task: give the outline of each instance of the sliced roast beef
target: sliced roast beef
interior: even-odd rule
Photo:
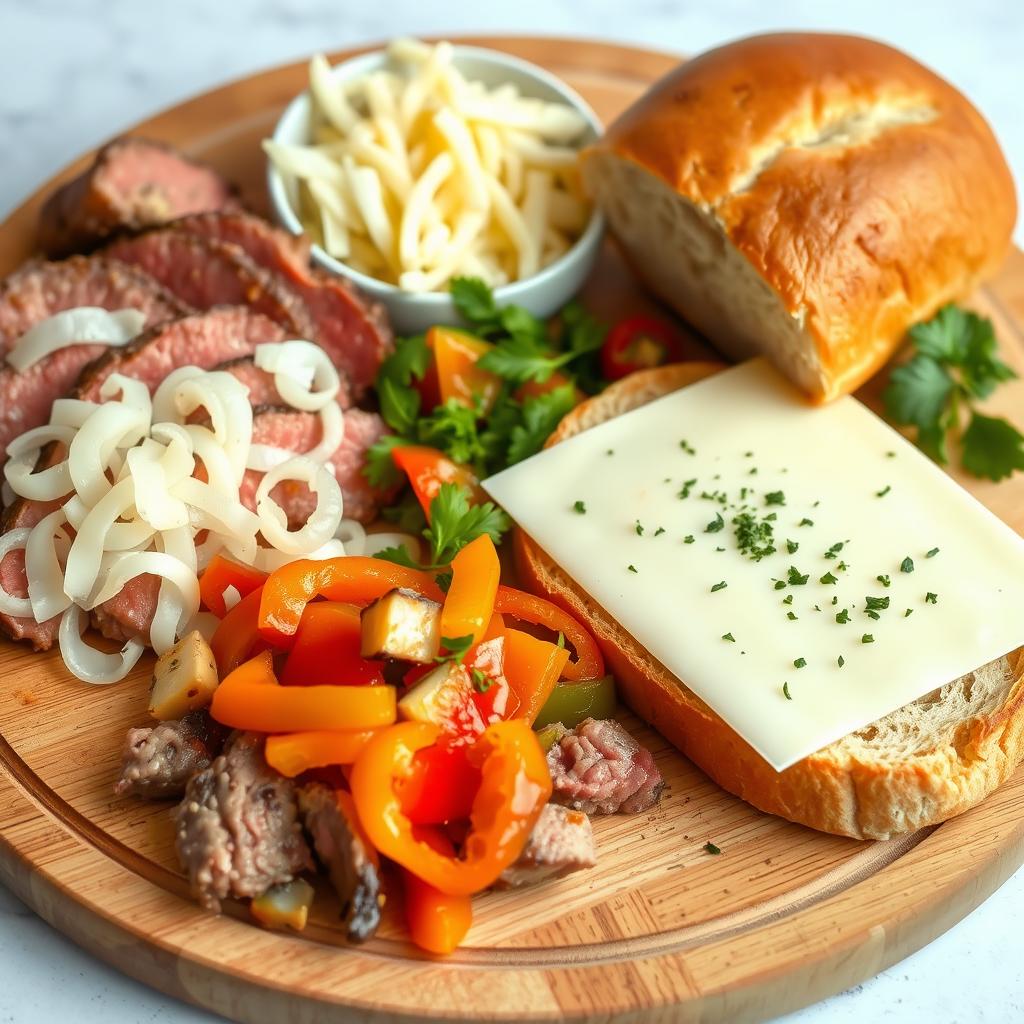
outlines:
[[[28,641],[36,651],[50,650],[57,641],[60,616],[56,616],[40,624],[32,617],[18,617],[0,613],[0,629],[12,639]],[[31,528],[61,505],[60,501],[47,502],[18,499],[7,508],[0,519],[0,532],[4,533],[19,528]],[[9,551],[0,562],[0,583],[8,594],[23,598],[28,596],[28,586],[23,549]],[[64,453],[54,445],[47,461],[53,463],[62,458]]]
[[[256,897],[274,885],[288,882],[299,872],[313,868],[310,852],[302,833],[294,783],[270,769],[263,756],[263,738],[251,733],[231,736],[223,753],[207,768],[192,777],[187,786],[185,796],[175,812],[177,854],[190,879],[192,890],[203,906],[216,911],[225,897]]]
[[[371,522],[392,494],[372,488],[363,474],[367,450],[388,431],[381,418],[376,414],[354,408],[344,411],[344,439],[329,461],[343,494],[343,515],[364,522]],[[320,441],[321,429],[319,417],[312,413],[274,408],[257,409],[253,425],[253,442],[300,454],[310,450]],[[307,488],[285,484],[274,490],[273,495],[285,509],[293,526],[305,522],[315,507],[316,498]],[[249,470],[242,482],[239,498],[250,508],[255,508],[255,494],[262,475]]]
[[[38,241],[41,249],[52,257],[88,251],[119,232],[141,230],[193,212],[238,206],[233,188],[211,168],[193,161],[165,144],[141,138],[123,137],[101,148],[89,169],[50,195],[41,212]]]
[[[217,368],[232,374],[249,389],[249,400],[254,407],[264,406],[283,407],[287,405],[280,395],[275,384],[273,374],[261,369],[256,366],[252,357],[242,357],[223,363]],[[352,403],[348,379],[341,373],[339,390],[336,401],[344,409],[348,409]]]
[[[656,803],[665,784],[651,753],[643,747],[615,720],[587,719],[572,730],[564,730],[546,756],[553,783],[552,800],[588,814],[636,813],[646,810]]]
[[[188,307],[147,274],[136,268],[112,259],[77,257],[58,263],[32,262],[0,283],[0,359],[26,330],[56,313],[80,306],[94,306],[112,310],[135,307],[146,315],[146,327],[189,312]],[[0,463],[9,442],[20,433],[48,422],[52,401],[68,393],[84,366],[103,353],[105,345],[83,344],[60,349],[20,372],[0,361]]]
[[[258,343],[282,341],[286,334],[280,325],[263,315],[241,306],[225,306],[194,314],[150,329],[124,348],[108,350],[102,357],[85,368],[74,391],[76,397],[96,400],[103,383],[111,373],[116,372],[144,381],[153,392],[171,371],[183,365],[194,365],[204,369],[211,369],[227,360],[251,355]]]
[[[308,241],[291,235],[256,216],[235,211],[204,214],[185,218],[174,225],[184,231],[239,246],[255,262],[288,282],[304,300],[314,324],[313,339],[321,345],[335,364],[351,381],[353,396],[358,398],[374,380],[381,362],[390,349],[392,338],[382,307],[369,303],[344,280],[310,267]]]
[[[299,803],[305,826],[320,862],[327,869],[331,882],[341,901],[349,938],[354,941],[364,941],[376,931],[380,921],[382,900],[380,879],[375,857],[359,826],[350,795],[313,782],[299,789]]]
[[[213,719],[204,708],[187,713],[178,721],[159,722],[155,727],[135,728],[128,731],[123,752],[121,774],[113,789],[116,795],[134,795],[147,798],[181,798],[191,776],[208,768],[220,752],[228,731]]]
[[[291,287],[280,278],[256,264],[238,247],[171,229],[155,229],[134,237],[116,241],[105,250],[106,255],[140,267],[189,305],[204,310],[222,304],[246,306],[267,316],[284,327],[291,337],[307,338],[313,335],[313,325],[304,302]]]
[[[496,884],[495,888],[515,888],[559,878],[578,870],[593,867],[596,863],[597,852],[590,820],[584,812],[549,803],[543,809],[519,858],[503,872]]]

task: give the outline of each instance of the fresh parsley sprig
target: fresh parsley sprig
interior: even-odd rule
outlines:
[[[412,559],[405,547],[389,547],[377,552],[376,557],[403,565],[432,571],[446,567],[464,546],[485,533],[497,544],[511,525],[507,514],[489,501],[473,506],[465,489],[450,483],[444,483],[430,504],[430,523],[421,533],[430,546],[431,558],[429,563],[421,566]]]
[[[895,423],[917,427],[917,444],[938,463],[949,463],[949,437],[960,442],[962,467],[973,475],[998,481],[1024,468],[1024,435],[1005,419],[987,416],[977,411],[975,403],[988,397],[998,385],[1018,375],[997,356],[997,343],[991,321],[951,304],[942,307],[931,320],[913,326],[909,333],[916,352],[909,361],[894,369],[883,397],[887,414]],[[966,429],[960,434],[965,412],[969,417]]]

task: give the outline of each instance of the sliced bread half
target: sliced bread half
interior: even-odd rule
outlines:
[[[1009,776],[1024,757],[1024,647],[969,673],[778,773],[695,694],[634,639],[523,533],[518,530],[514,543],[521,582],[587,622],[599,643],[627,704],[722,786],[760,809],[817,829],[861,839],[886,839],[948,819],[977,804]],[[687,363],[636,373],[584,403],[564,419],[548,442],[549,446],[717,371],[720,363]]]

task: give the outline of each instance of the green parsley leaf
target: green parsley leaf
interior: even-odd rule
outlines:
[[[721,590],[726,588],[728,585],[726,581],[722,581],[710,587],[710,592],[714,593]]]
[[[868,644],[874,642],[874,638],[872,634],[864,633],[861,639],[862,644]]]
[[[704,530],[705,533],[716,533],[722,531],[725,525],[723,517],[720,513],[716,513],[715,519],[708,523]]]
[[[708,854],[713,855],[720,855],[722,851],[718,846],[711,842],[707,842],[703,848]]]
[[[786,605],[791,605],[793,602],[793,595],[789,594],[783,599],[782,603]],[[783,588],[785,585],[783,582]],[[780,587],[775,589],[781,589]]]
[[[810,519],[805,517],[799,522],[798,526],[802,527],[805,526],[814,526],[814,522]]]
[[[683,439],[679,441],[679,447],[685,452],[692,455],[696,455],[696,450],[691,446],[687,440]]]
[[[926,603],[937,604],[937,594],[932,592],[927,592],[925,599]]]
[[[889,596],[879,597],[867,596],[865,599],[865,605],[866,609],[875,611],[888,609],[890,602]]]
[[[907,608],[905,611],[904,616],[905,618],[910,616],[913,612],[913,608]]]
[[[665,528],[659,526],[656,530],[654,534],[655,537],[662,535],[666,532]]]
[[[876,493],[876,497],[880,498],[885,496],[892,490],[891,485],[887,485],[881,490]]]
[[[473,646],[474,634],[470,634],[453,638],[441,637],[441,647],[443,653],[435,658],[435,662],[453,661],[461,663],[469,649]]]
[[[450,571],[437,573],[435,576],[435,581],[442,592],[447,593],[450,588],[453,578],[453,573]]]
[[[907,556],[901,561],[900,570],[903,573],[908,574],[913,572],[915,567],[911,557]]]
[[[876,580],[881,583],[885,587],[890,587],[891,581],[889,575],[884,574],[876,576]]]
[[[511,429],[505,464],[511,466],[540,451],[545,442],[561,421],[576,406],[576,395],[573,385],[565,384],[546,393],[525,399],[521,406],[521,420]]]
[[[497,545],[511,524],[507,515],[490,502],[471,506],[466,490],[454,484],[444,483],[430,505],[430,525],[424,532],[424,537],[430,542],[434,565],[448,565],[461,548],[483,534],[487,534]]]
[[[787,552],[790,554],[796,553],[799,547],[799,543],[791,540],[787,540],[786,543],[787,548]]]
[[[683,544],[693,544],[695,541],[695,537],[692,535],[686,535],[683,539]]]
[[[985,416],[975,411],[963,436],[962,464],[966,470],[976,476],[989,479],[997,482],[1011,475],[1016,470],[1024,470],[1024,435],[1004,419]]]
[[[806,585],[809,579],[809,574],[802,574],[795,566],[790,566],[788,570],[787,583],[792,586],[797,586]]]
[[[955,382],[940,362],[930,355],[920,352],[908,362],[895,368],[890,375],[890,382],[883,395],[887,415],[897,423],[913,425],[925,429],[939,424],[945,414],[947,405],[955,388]]]
[[[926,552],[925,558],[931,558],[938,554],[940,549],[937,547],[935,547]]]
[[[474,688],[477,692],[482,694],[487,692],[496,681],[478,668],[473,668],[471,671],[471,677]]]
[[[454,461],[467,465],[478,465],[482,463],[487,453],[478,433],[476,412],[455,398],[449,398],[446,402],[435,407],[429,415],[416,421],[419,442],[439,449]]]
[[[576,500],[573,505],[573,509],[576,513],[581,514],[586,514],[587,510],[584,501],[580,500]]]
[[[819,580],[819,583],[826,585],[832,585],[838,583],[838,578],[829,571],[824,574]]]
[[[796,621],[799,617],[791,610],[787,612],[787,619],[791,621]]]
[[[494,300],[492,291],[484,281],[478,278],[466,277],[455,277],[450,281],[449,290],[454,305],[459,314],[473,326],[485,329],[492,329],[498,325],[498,309]]]
[[[642,536],[644,533],[644,528],[638,519],[635,523],[634,528],[635,533],[639,536]]]
[[[850,622],[849,611],[845,608],[835,615],[835,620],[837,624],[845,624]]]
[[[845,542],[837,542],[827,549],[823,557],[828,558],[834,558],[838,556],[839,552],[841,552],[844,546]]]
[[[721,639],[725,641],[736,643],[735,638],[731,632],[722,635]]]
[[[841,669],[845,664],[845,659],[841,654],[837,660],[837,664]]]
[[[805,658],[801,657],[796,658],[793,663],[795,668],[800,669],[806,666],[807,663]]]
[[[412,559],[406,547],[402,545],[396,546],[388,546],[377,551],[373,557],[404,566],[420,570],[421,566]]]
[[[769,492],[765,494],[765,498],[766,504],[770,506],[774,505],[779,506],[783,506],[786,504],[784,492],[780,490],[780,491]]]
[[[793,700],[792,696],[790,692],[788,680],[783,685],[783,693],[786,700]]]
[[[396,503],[383,509],[381,513],[383,519],[394,524],[401,532],[413,534],[421,534],[426,527],[426,519],[418,500],[412,490],[407,490]]]
[[[399,484],[404,476],[395,464],[392,455],[393,449],[412,443],[406,439],[393,434],[386,434],[379,438],[366,452],[366,460],[362,473],[374,488],[389,489]]]

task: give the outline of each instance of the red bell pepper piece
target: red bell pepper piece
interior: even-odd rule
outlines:
[[[645,315],[638,315],[623,320],[610,331],[601,349],[602,374],[609,380],[616,380],[642,369],[648,369],[669,363],[682,361],[685,356],[681,338],[677,330],[667,322]]]
[[[218,554],[212,559],[200,578],[200,595],[203,605],[217,617],[222,618],[228,613],[225,600],[225,591],[230,587],[235,587],[241,599],[262,586],[267,577],[267,573],[231,560]]]
[[[468,745],[442,741],[419,751],[413,757],[410,773],[396,787],[404,812],[411,822],[418,825],[442,824],[449,821],[468,819],[481,780],[480,767],[469,760]]]
[[[351,603],[319,601],[307,605],[302,615],[295,637],[295,642],[285,662],[280,681],[285,685],[379,685],[385,682],[381,663],[360,656],[361,629],[359,608]]]

